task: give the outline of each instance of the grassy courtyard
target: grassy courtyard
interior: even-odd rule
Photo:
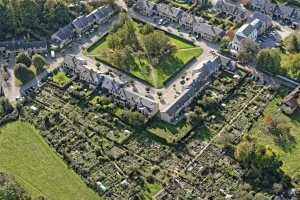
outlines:
[[[174,74],[180,70],[190,61],[194,58],[198,57],[202,54],[203,50],[201,48],[194,45],[186,41],[176,37],[172,35],[167,34],[170,40],[170,43],[176,47],[176,51],[175,55],[166,58],[156,66],[152,66],[148,60],[134,55],[134,67],[128,72],[132,75],[144,80],[149,83],[153,86],[157,88],[162,88],[167,80]],[[108,57],[103,55],[103,52],[106,52],[110,50],[106,40],[106,36],[89,47],[84,53],[85,55],[97,58],[99,60],[109,62]],[[134,22],[136,29],[136,33],[140,41],[143,35],[140,32],[142,25]]]
[[[36,129],[27,123],[17,121],[0,128],[0,170],[11,174],[16,177],[17,181],[25,187],[32,195],[35,198],[41,195],[45,196],[48,200],[65,200],[100,199],[97,194],[87,187],[78,175],[66,166],[64,162],[60,159],[44,141]]]
[[[59,86],[63,86],[70,81],[71,78],[68,76],[63,72],[57,72],[55,73],[54,73],[53,77],[53,81],[59,85]]]
[[[259,143],[264,145],[268,145],[275,151],[279,154],[280,158],[283,162],[283,169],[288,175],[292,176],[295,172],[300,170],[300,164],[299,160],[300,156],[300,113],[299,108],[293,115],[289,116],[284,114],[279,110],[282,99],[284,95],[283,94],[275,97],[269,104],[265,110],[263,116],[253,127],[250,131],[251,134],[254,135],[258,142]],[[290,140],[285,142],[284,146],[278,143],[276,139],[277,136],[272,135],[264,131],[265,121],[267,116],[272,116],[272,118],[285,122],[285,124],[291,128],[290,134],[291,134]]]

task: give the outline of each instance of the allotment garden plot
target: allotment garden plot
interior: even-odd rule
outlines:
[[[191,104],[191,110],[195,106],[204,106],[204,99],[211,98],[221,106],[206,110],[208,116],[202,125],[194,126],[185,137],[181,136],[177,143],[169,144],[151,132],[135,128],[123,122],[114,111],[123,109],[113,102],[105,106],[100,106],[94,102],[106,102],[109,98],[103,91],[89,87],[88,85],[71,77],[65,79],[66,84],[61,87],[61,81],[55,79],[49,80],[34,94],[28,99],[21,113],[21,119],[31,123],[40,130],[41,134],[71,168],[80,175],[86,184],[105,199],[118,199],[122,198],[129,199],[136,197],[143,198],[150,198],[159,191],[164,191],[158,194],[159,199],[171,199],[179,193],[176,184],[180,184],[184,189],[182,195],[187,196],[194,191],[202,194],[201,198],[222,196],[226,193],[230,193],[236,188],[240,181],[238,177],[242,172],[238,164],[223,155],[220,146],[213,141],[220,132],[233,134],[237,140],[255,121],[263,110],[266,103],[272,96],[269,90],[253,81],[246,73],[238,71],[234,73],[224,71],[212,81],[212,85]],[[218,188],[223,188],[225,192],[217,192]]]

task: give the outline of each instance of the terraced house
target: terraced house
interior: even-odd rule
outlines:
[[[223,0],[218,0],[215,6],[216,11],[227,16],[230,16],[234,18],[234,22],[235,21],[239,23],[245,20],[251,14],[245,9],[241,8],[241,7],[227,2]]]
[[[187,12],[182,12],[181,16],[179,20],[179,25],[185,29],[188,30],[192,30],[194,25],[194,24],[203,23],[204,21],[204,19],[200,17],[199,17]]]
[[[138,0],[135,5],[134,8],[136,10],[141,14],[145,16],[149,16],[149,17],[154,15],[156,12],[156,7],[155,9],[156,4],[154,2],[145,0]]]
[[[196,96],[210,84],[210,77],[221,69],[222,63],[220,56],[216,57],[212,60],[205,63],[198,68],[193,71],[193,75],[197,77],[190,85],[186,86],[186,88],[180,95],[175,102],[174,102],[167,107],[163,110],[160,111],[160,113],[161,119],[169,123],[176,124],[185,115],[182,115],[182,111],[191,103]]]
[[[273,18],[277,20],[281,20],[287,23],[294,23],[297,25],[299,24],[300,20],[300,9],[295,8],[284,4],[276,5],[278,4],[273,3],[269,0],[251,0],[249,7],[253,9],[261,12],[268,15]]]
[[[42,53],[47,51],[47,42],[45,41],[27,41],[19,40],[21,41],[16,41],[12,40],[14,41],[8,41],[0,42],[0,53],[6,54],[7,55],[11,53],[27,52],[28,53]]]
[[[85,32],[91,28],[92,28],[94,24],[103,24],[107,22],[113,16],[115,12],[111,6],[110,5],[106,5],[98,8],[92,12],[87,15],[83,15],[78,17],[71,22],[71,23],[60,29],[55,33],[51,36],[51,40],[61,48],[66,45],[70,43],[76,36],[76,35],[80,36]]]
[[[173,7],[167,4],[161,3],[160,3],[156,5],[156,12],[159,17],[169,20],[169,21],[178,23],[182,12],[182,10],[178,8]]]
[[[65,57],[63,66],[62,66],[61,70],[73,76],[77,76],[80,80],[84,81],[92,87],[100,87],[111,95],[115,102],[119,105],[125,108],[134,108],[148,117],[154,116],[158,111],[158,103],[151,99],[133,91],[132,88],[127,87],[128,83],[121,81],[118,77],[111,74],[104,74],[94,70],[94,66],[92,66],[85,60],[81,58],[70,55]]]
[[[194,23],[193,26],[193,34],[200,38],[204,39],[208,41],[216,41],[221,39],[225,34],[225,32],[221,29],[217,27],[210,25],[209,24],[200,22],[201,23]]]

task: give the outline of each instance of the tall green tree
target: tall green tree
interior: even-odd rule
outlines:
[[[253,40],[246,38],[242,40],[241,39],[240,50],[237,56],[240,61],[245,62],[254,62],[255,60],[258,49],[258,47],[256,43]]]
[[[16,58],[16,63],[21,63],[27,66],[27,67],[31,67],[30,66],[32,63],[32,61],[29,55],[25,53],[20,53]]]
[[[257,67],[263,70],[268,71],[275,73],[279,73],[282,71],[281,68],[281,53],[279,49],[263,49],[258,52],[256,60],[257,60]]]
[[[38,54],[35,54],[32,58],[32,62],[33,64],[36,68],[38,72],[40,72],[44,70],[44,66],[46,65],[46,61],[44,57]]]

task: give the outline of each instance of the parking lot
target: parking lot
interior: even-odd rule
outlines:
[[[282,39],[279,33],[275,30],[268,32],[267,33],[262,35],[263,36],[258,37],[257,41],[260,47],[263,48],[272,48],[277,47],[279,46]]]

